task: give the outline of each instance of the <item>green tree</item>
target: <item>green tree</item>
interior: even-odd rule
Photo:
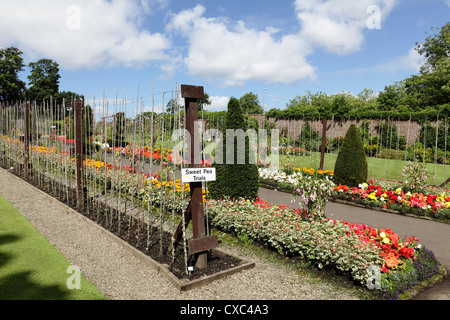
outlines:
[[[240,104],[244,114],[262,114],[265,112],[264,111],[263,107],[259,104],[259,100],[257,95],[252,92],[248,93],[247,93],[238,100]]]
[[[222,151],[223,159],[222,164],[216,162],[212,165],[216,170],[216,181],[212,182],[208,185],[211,197],[217,199],[228,197],[233,198],[243,198],[253,200],[257,198],[259,187],[259,174],[255,159],[250,151],[250,143],[249,139],[245,139],[244,157],[245,159],[244,164],[238,164],[238,153],[244,150],[238,150],[239,140],[235,137],[227,136],[227,130],[231,130],[234,132],[247,131],[247,125],[244,119],[243,113],[238,100],[232,96],[228,104],[228,109],[223,132],[223,141],[216,148],[216,157],[219,149]],[[233,163],[229,163],[228,159],[233,158]],[[234,139],[234,142],[229,141],[230,137]]]
[[[197,111],[200,118],[202,111],[205,111],[205,106],[211,105],[211,101],[209,96],[206,92],[204,95],[204,98],[200,99],[197,100]]]
[[[353,108],[357,110],[375,110],[377,107],[377,96],[374,91],[375,90],[365,88],[364,90],[359,93],[353,103]]]
[[[446,23],[436,34],[428,36],[423,42],[416,44],[416,51],[425,58],[425,62],[421,68],[419,75],[413,75],[405,80],[405,87],[407,95],[407,104],[416,111],[428,107],[433,107],[444,104],[450,103],[450,23]]]
[[[61,91],[63,92],[59,92],[54,96],[57,105],[62,106],[64,105],[65,114],[61,114],[60,116],[63,117],[68,115],[71,107],[70,102],[72,100],[84,100],[84,96],[70,91]]]
[[[114,141],[108,142],[111,146],[112,145],[120,147],[125,147],[127,144],[125,140],[126,120],[125,113],[121,112],[120,112],[115,115],[114,119],[115,123],[115,128],[114,132],[115,136],[114,137]]]
[[[406,97],[404,84],[402,82],[398,82],[392,85],[385,86],[384,90],[379,93],[377,100],[377,105],[379,110],[384,111],[396,111],[400,105],[404,104]]]
[[[448,60],[438,65],[434,72],[418,75],[413,75],[405,80],[405,84],[406,94],[404,102],[407,106],[408,104],[413,111],[420,111],[428,107],[434,107],[445,104],[450,103],[450,64]]]
[[[28,77],[30,87],[26,91],[25,95],[28,100],[33,101],[41,101],[50,99],[52,97],[56,98],[59,92],[59,81],[60,77],[59,72],[59,65],[55,62],[49,59],[40,59],[39,61],[30,63],[29,66],[31,69],[31,73]]]
[[[337,157],[334,170],[334,177],[333,177],[335,184],[347,185],[349,187],[353,187],[357,186],[361,183],[366,182],[368,175],[368,167],[364,148],[356,125],[352,124],[348,130],[339,151],[338,157]]]
[[[172,99],[167,103],[166,108],[166,112],[170,114],[174,114],[175,112],[181,108],[182,107],[178,104],[176,99]]]
[[[345,93],[340,93],[332,96],[331,105],[331,109],[336,118],[341,119],[343,119],[348,118],[349,112],[352,110],[351,97],[349,94]],[[322,117],[328,117],[328,114],[323,114]]]
[[[19,79],[19,73],[24,70],[25,65],[22,56],[23,52],[15,47],[10,47],[6,49],[0,49],[0,102],[11,102],[18,101],[22,100],[26,86],[25,82]]]
[[[439,30],[432,28],[433,31],[439,31],[433,35],[428,36],[424,41],[420,43],[416,43],[416,51],[427,60],[421,68],[421,72],[422,74],[431,72],[435,70],[442,61],[448,59],[450,56],[450,22],[446,24]]]

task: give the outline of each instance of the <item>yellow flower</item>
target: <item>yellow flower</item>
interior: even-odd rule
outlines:
[[[369,200],[370,199],[373,200],[377,200],[376,193],[374,192],[368,195]]]

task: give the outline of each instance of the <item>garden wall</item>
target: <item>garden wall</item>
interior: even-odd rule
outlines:
[[[264,115],[248,115],[257,120],[260,128],[264,128],[264,123],[267,122],[271,124],[275,124],[277,128],[281,130],[280,136],[288,134],[290,139],[297,139],[301,132],[301,129],[307,121],[303,120],[288,120],[272,118],[268,118]],[[360,120],[338,121],[327,120],[327,137],[331,139],[338,137],[344,137],[351,124],[356,124],[358,127],[361,126],[363,121],[370,121],[369,127],[373,136],[377,136],[379,133],[377,128],[380,122],[386,122],[386,119],[378,120],[366,120],[358,119]],[[419,137],[421,128],[421,124],[413,121],[392,121],[391,124],[394,124],[397,128],[399,136],[404,136],[407,140],[407,146],[412,145]],[[308,121],[313,131],[317,131],[321,134],[323,126],[321,120]],[[436,127],[437,121],[429,122],[434,127]]]

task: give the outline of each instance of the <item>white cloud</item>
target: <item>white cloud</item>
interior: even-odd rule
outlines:
[[[408,71],[418,73],[420,69],[424,62],[424,57],[419,54],[414,48],[411,48],[409,52],[405,55],[397,58],[385,64],[384,64],[371,68],[375,71],[386,73],[391,73],[399,71]]]
[[[391,74],[397,72],[405,72],[418,73],[425,60],[414,48],[411,48],[407,54],[394,58],[390,61],[382,64],[361,68],[343,71],[339,71],[341,76],[374,73]]]
[[[315,78],[315,69],[306,61],[306,57],[310,52],[309,47],[297,34],[291,34],[278,37],[277,30],[270,27],[263,31],[248,29],[242,21],[237,22],[232,28],[226,19],[220,18],[204,18],[205,8],[198,4],[195,8],[183,11],[173,16],[167,27],[168,31],[177,32],[187,38],[190,47],[184,61],[191,74],[208,78],[219,78],[224,86],[241,85],[246,81],[257,80],[268,82],[292,83],[298,80]]]
[[[445,4],[449,7],[450,7],[450,0],[445,0]]]
[[[24,0],[18,1],[0,0],[0,47],[15,45],[25,53],[30,59],[34,59],[43,57],[52,59],[58,62],[62,68],[71,69],[126,65],[142,66],[150,62],[167,58],[166,50],[170,48],[171,43],[164,35],[143,30],[140,25],[144,18],[144,14],[148,14],[155,5],[163,6],[166,0],[135,0],[131,1],[119,0],[57,0]]]
[[[325,48],[328,52],[343,55],[352,53],[361,49],[364,41],[364,30],[368,28],[368,20],[373,18],[374,13],[370,9],[374,6],[380,9],[376,18],[380,21],[381,27],[383,22],[392,10],[396,0],[331,0],[327,1],[321,0],[296,0],[295,5],[297,16],[301,24],[301,36],[315,46]]]
[[[225,96],[210,96],[209,99],[210,97],[211,104],[207,106],[205,106],[205,109],[208,111],[218,111],[227,110],[229,99],[230,101],[230,98]]]
[[[178,33],[188,40],[188,50],[184,59],[185,66],[192,75],[213,79],[220,79],[223,86],[239,85],[254,80],[275,83],[291,84],[299,80],[310,79],[315,81],[316,71],[306,58],[317,48],[323,48],[332,54],[347,55],[363,49],[366,31],[375,25],[381,27],[393,9],[396,0],[295,0],[294,5],[299,23],[298,32],[283,34],[278,30],[269,26],[264,30],[249,29],[242,21],[230,21],[225,18],[209,18],[205,17],[206,9],[202,5],[174,14],[166,28],[169,32]]]

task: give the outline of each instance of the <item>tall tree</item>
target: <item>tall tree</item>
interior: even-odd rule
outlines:
[[[377,100],[377,105],[379,110],[384,111],[393,111],[397,110],[399,105],[405,102],[406,96],[405,91],[405,87],[403,82],[398,82],[392,85],[385,86],[384,90],[379,93]]]
[[[427,60],[421,68],[421,73],[427,73],[431,72],[436,69],[439,64],[450,57],[450,21],[439,30],[432,28],[433,31],[439,31],[436,34],[428,36],[424,41],[420,43],[416,43],[416,51]]]
[[[176,99],[172,99],[167,103],[166,108],[166,112],[172,114],[173,114],[178,110],[181,108]]]
[[[59,81],[60,77],[59,72],[59,65],[55,62],[49,59],[40,59],[39,61],[30,63],[29,66],[31,69],[31,73],[28,77],[30,88],[26,92],[26,98],[31,101],[41,101],[50,99],[52,97],[56,97],[59,91]]]
[[[248,92],[250,93],[247,93],[238,100],[240,104],[244,114],[262,114],[265,112],[264,111],[263,107],[259,104],[259,100],[257,95],[252,92]]]
[[[64,112],[65,113],[61,112],[60,116],[63,117],[67,116],[71,110],[71,106],[70,101],[73,100],[84,100],[84,96],[70,91],[61,91],[63,92],[59,92],[54,96],[57,105],[62,107],[64,102],[64,109],[63,107]]]
[[[247,124],[244,118],[242,110],[237,99],[232,97],[229,102],[223,133],[224,136],[222,141],[216,148],[216,156],[220,149],[223,157],[222,164],[214,162],[212,166],[216,169],[216,181],[209,183],[209,189],[211,197],[217,199],[229,197],[230,198],[243,198],[253,200],[257,198],[259,186],[259,174],[254,155],[250,150],[250,139],[245,137],[247,129]],[[246,145],[241,149],[238,145],[242,146],[242,141]],[[239,163],[242,156],[244,163]],[[231,133],[237,133],[236,137]],[[238,132],[243,133],[241,136]],[[233,159],[230,164],[230,159]]]
[[[25,82],[19,79],[19,72],[23,71],[25,65],[22,56],[23,52],[15,47],[10,47],[6,49],[0,49],[0,102],[12,102],[22,100],[23,96],[26,86]]]
[[[429,36],[422,42],[417,44],[415,50],[425,58],[425,62],[421,68],[419,75],[413,75],[405,80],[405,87],[407,95],[407,104],[414,109],[421,109],[427,107],[434,107],[438,105],[446,104],[450,103],[450,21],[440,29],[438,33]]]
[[[205,106],[210,105],[211,105],[211,101],[209,96],[206,92],[204,95],[204,98],[200,99],[197,100],[197,110],[200,117],[201,112],[204,111]]]

